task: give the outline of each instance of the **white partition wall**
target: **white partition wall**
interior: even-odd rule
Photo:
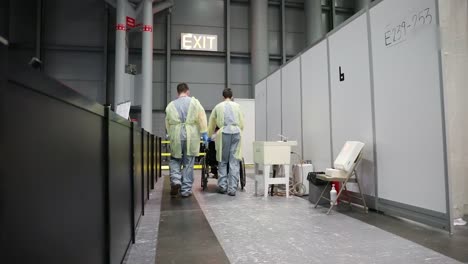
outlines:
[[[282,124],[282,135],[288,138],[288,140],[297,141],[298,143],[297,147],[293,147],[293,151],[300,155],[302,158],[302,127],[301,104],[301,82],[300,57],[296,57],[281,69],[282,74],[281,81],[281,86]]]
[[[375,123],[378,169],[378,184],[379,206],[381,210],[445,228],[449,228],[446,169],[444,126],[438,39],[438,32],[436,4],[434,0],[394,0],[381,2],[370,10],[373,60],[374,72]]]
[[[364,13],[336,32],[329,37],[330,67],[331,111],[333,159],[337,156],[346,141],[353,140],[365,143],[363,160],[358,170],[359,179],[364,193],[371,196],[375,195],[374,150],[371,91],[371,87],[369,61],[369,46],[368,41],[367,18],[366,14]]]
[[[241,110],[244,115],[244,129],[242,133],[242,140],[241,144],[243,157],[246,164],[253,164],[253,143],[255,140],[255,127],[256,121],[255,123],[256,118],[255,109],[255,99],[245,99],[235,98],[235,102],[237,102],[240,106]]]
[[[278,134],[283,134],[291,140],[298,140],[303,159],[312,161],[316,171],[322,171],[331,166],[346,141],[353,140],[365,143],[363,160],[357,171],[362,188],[369,206],[390,215],[400,216],[440,228],[451,230],[449,188],[447,168],[447,154],[439,24],[437,0],[383,0],[373,2],[368,9],[362,10],[330,33],[325,38],[273,73],[258,85],[266,88],[264,107],[266,119],[265,126],[265,139],[270,140],[279,140]],[[349,190],[357,191],[355,183],[347,185]],[[258,118],[263,115],[257,114],[257,123],[262,121]]]
[[[266,141],[266,131],[267,127],[266,118],[266,79],[265,79],[255,85],[255,118],[256,122],[255,123],[255,141]]]
[[[281,94],[281,69],[266,78],[267,84],[267,100],[266,104],[267,120],[267,140],[278,140],[280,139],[278,135],[282,133],[282,127]]]
[[[302,143],[304,160],[311,160],[316,171],[323,171],[331,166],[332,162],[331,154],[330,129],[330,116],[328,66],[328,52],[327,41],[325,39],[301,55],[302,103],[302,115],[303,139]]]
[[[468,33],[460,38],[460,32],[468,32],[468,18],[465,11],[468,4],[467,0],[454,0],[450,1],[438,0],[440,28],[442,60],[441,64],[443,71],[443,83],[445,103],[445,109],[447,136],[447,158],[448,176],[450,184],[450,188],[451,216],[455,219],[468,215],[468,174],[464,173],[468,170],[468,164],[465,157],[468,157],[468,114],[468,104],[465,102],[468,97],[468,90],[466,86],[468,63],[468,49],[460,50],[460,47],[468,47]]]

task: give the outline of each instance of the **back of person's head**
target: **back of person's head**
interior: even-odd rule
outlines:
[[[189,89],[189,88],[187,84],[185,83],[181,83],[177,85],[177,90],[178,94],[185,93],[190,90]]]
[[[230,88],[225,88],[223,91],[223,97],[226,99],[232,99],[233,95],[232,89]]]

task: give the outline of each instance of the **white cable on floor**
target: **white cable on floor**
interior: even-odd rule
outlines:
[[[291,153],[298,157],[299,162],[297,163],[292,162],[292,164],[301,164],[302,174],[301,181],[299,182],[294,181],[296,180],[294,176],[289,178],[289,182],[290,190],[289,189],[290,194],[295,195],[301,197],[304,195],[306,188],[303,182],[304,166],[304,162],[299,154],[295,152]],[[281,196],[285,196],[285,191],[278,191],[278,187],[275,187],[273,193],[276,195]],[[290,167],[293,168],[294,165]],[[279,173],[280,172],[276,173],[279,174]]]
[[[292,187],[290,188],[290,192],[295,195],[298,196],[302,197],[304,195],[306,188],[303,182],[304,176],[304,162],[302,158],[298,153],[294,152],[291,153],[294,154],[298,157],[298,158],[300,162],[294,164],[300,164],[302,172],[300,182],[295,182],[296,179],[293,173],[292,182]]]

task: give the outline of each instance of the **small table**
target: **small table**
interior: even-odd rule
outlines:
[[[289,197],[289,171],[291,160],[291,149],[293,146],[297,146],[297,141],[257,141],[253,143],[255,170],[255,196],[257,193],[258,181],[263,178],[264,186],[264,196],[267,197],[269,185],[274,184],[285,184],[286,188],[286,197]],[[272,165],[283,165],[285,170],[285,177],[275,178],[270,178],[270,173]],[[264,166],[263,175],[258,174],[258,166]]]

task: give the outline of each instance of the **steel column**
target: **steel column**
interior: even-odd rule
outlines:
[[[166,106],[171,100],[171,12],[168,12],[166,16]]]
[[[153,19],[152,0],[144,0],[143,13],[143,20],[142,43],[142,112],[141,116],[142,122],[142,127],[151,134],[152,132],[152,120],[153,98],[153,90],[152,86],[153,74]]]
[[[257,0],[250,2],[251,6],[251,11],[250,15],[251,19],[251,29],[250,34],[251,48],[252,82],[251,97],[254,98],[255,94],[255,84],[268,75],[269,64],[268,35],[268,0]]]
[[[0,11],[3,13],[0,13],[0,37],[2,37],[5,41],[9,39],[9,18],[10,20],[9,7],[10,1],[5,1],[1,4],[0,5]]]
[[[306,47],[312,44],[318,40],[323,36],[322,27],[322,9],[321,0],[305,0],[304,5],[305,17],[306,23],[305,27],[306,39]]]
[[[231,76],[230,72],[231,66],[231,23],[231,9],[230,4],[231,6],[231,1],[229,0],[225,0],[225,20],[226,18],[225,25],[225,29],[226,61],[226,67],[225,71],[226,77],[226,87],[230,87],[231,81]]]
[[[331,15],[331,29],[333,29],[337,26],[336,23],[336,2],[335,0],[331,0],[330,3],[331,7],[330,5]]]
[[[285,8],[286,8],[285,4],[285,0],[281,0],[280,13],[281,11],[281,48],[282,64],[285,64],[287,60],[286,55],[287,55],[286,46],[286,36],[287,32],[286,27],[286,19]]]
[[[371,0],[355,0],[355,7],[354,11],[356,12],[360,12],[359,11],[366,8],[366,6],[370,4]]]
[[[104,37],[103,68],[103,74],[104,72],[103,81],[103,89],[105,92],[105,105],[113,105],[112,100],[112,95],[110,91],[109,80],[109,34],[110,16],[110,12],[109,7],[107,3],[105,3],[105,9],[104,28],[105,32]]]
[[[114,102],[113,109],[115,109],[118,104],[123,102],[124,91],[125,87],[124,83],[125,81],[125,76],[126,48],[126,0],[117,0],[116,19],[115,60],[115,68],[114,91]]]
[[[41,61],[43,63],[43,49],[42,45],[43,41],[43,34],[44,24],[43,20],[44,14],[44,2],[41,0],[37,0],[36,3],[37,4],[36,9],[36,36],[35,53],[35,57]],[[42,70],[43,72],[44,65],[42,64],[39,68],[41,72]]]

